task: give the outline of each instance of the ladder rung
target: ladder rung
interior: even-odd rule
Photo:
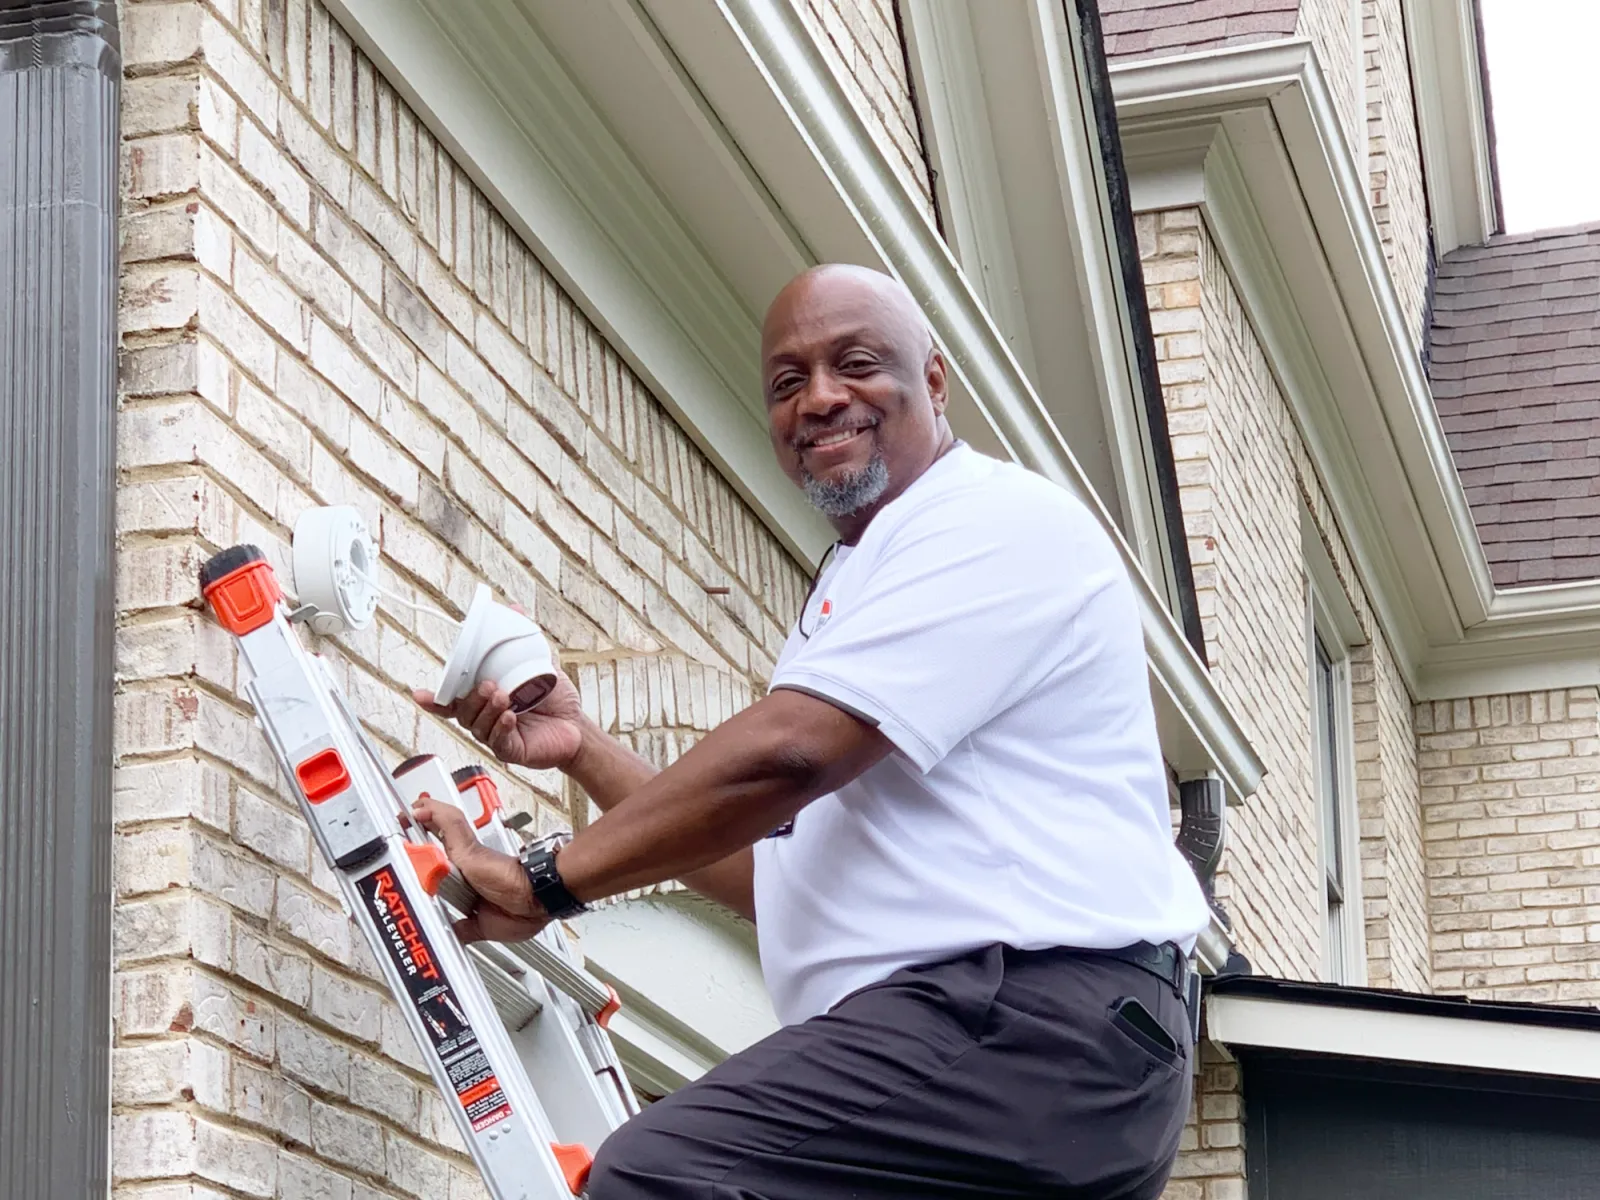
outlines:
[[[575,966],[560,954],[535,939],[523,942],[505,944],[504,950],[536,972],[551,985],[570,997],[590,1016],[597,1017],[615,1005],[611,991],[587,972]],[[461,913],[470,912],[477,896],[458,872],[453,871],[439,888],[439,896]]]
[[[508,1028],[514,1031],[522,1029],[542,1011],[543,1005],[528,993],[520,983],[475,946],[468,946],[467,951],[486,987],[502,1020]]]

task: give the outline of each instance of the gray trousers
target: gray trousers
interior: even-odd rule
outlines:
[[[846,998],[825,1015],[778,1031],[630,1120],[601,1146],[587,1190],[591,1200],[808,1200],[827,1197],[878,1198],[1060,1197],[1064,1200],[1156,1200],[1170,1174],[1190,1100],[1190,1038],[1183,1003],[1172,986],[1121,961],[1067,951],[1022,952],[994,945],[954,960],[906,970]]]

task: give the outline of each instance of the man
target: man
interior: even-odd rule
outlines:
[[[762,331],[764,386],[773,446],[784,469],[834,525],[839,537],[781,655],[768,694],[659,773],[589,723],[565,680],[538,712],[516,715],[492,685],[444,710],[509,764],[563,768],[606,812],[555,854],[526,864],[481,847],[455,809],[423,803],[416,810],[484,900],[462,929],[466,938],[517,939],[581,903],[674,877],[756,921],[764,974],[784,1028],[628,1122],[600,1148],[589,1188],[593,1199],[1042,1196],[1156,1198],[1171,1167],[1188,1104],[1188,1033],[1182,953],[1208,919],[1200,887],[1174,847],[1134,593],[1113,544],[1083,505],[1046,480],[957,443],[945,419],[946,367],[910,294],[891,278],[860,268],[828,265],[800,275],[772,303]]]

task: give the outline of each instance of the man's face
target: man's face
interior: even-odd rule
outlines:
[[[804,276],[782,293],[769,314],[763,337],[764,391],[772,441],[781,466],[823,513],[838,522],[869,516],[924,471],[937,452],[942,431],[939,416],[944,406],[944,370],[914,306],[877,279],[840,271]]]

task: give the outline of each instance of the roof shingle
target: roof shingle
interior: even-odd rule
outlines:
[[[1600,277],[1600,223],[1543,233],[1494,237],[1486,245],[1460,248],[1443,258],[1437,279],[1430,342],[1430,375],[1435,401],[1497,586],[1514,587],[1600,577]]]

